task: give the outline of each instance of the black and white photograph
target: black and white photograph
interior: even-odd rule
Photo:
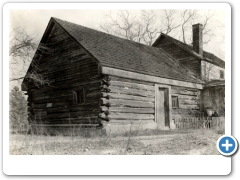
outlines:
[[[238,143],[231,129],[235,125],[232,115],[232,83],[231,68],[235,66],[232,62],[231,6],[226,3],[34,3],[8,3],[3,6],[3,165],[3,173],[9,175],[200,175],[228,175],[231,171],[232,156],[237,152]]]
[[[9,154],[14,155],[215,155],[219,154],[215,145],[218,138],[225,133],[225,11],[217,9],[189,9],[145,9],[93,10],[89,9],[57,10],[10,10],[9,15],[10,20],[9,39],[9,101],[10,105],[9,114]]]

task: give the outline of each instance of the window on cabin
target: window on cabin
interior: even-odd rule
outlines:
[[[179,96],[172,96],[172,108],[179,108],[178,97]]]
[[[77,104],[78,100],[76,99],[78,99],[77,96],[77,92],[75,91],[71,92],[73,93],[73,104]]]
[[[80,104],[85,103],[85,91],[83,88],[82,90],[78,92],[78,101]]]
[[[85,103],[85,90],[83,89],[79,91],[73,91],[73,104],[81,104]]]
[[[224,79],[224,71],[222,70],[220,70],[220,78],[223,79]]]

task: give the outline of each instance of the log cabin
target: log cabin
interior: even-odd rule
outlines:
[[[41,40],[40,45],[45,48],[38,48],[35,54],[24,79],[21,86],[23,91],[27,91],[28,99],[29,122],[33,125],[39,125],[49,127],[77,126],[86,127],[107,128],[108,124],[118,126],[137,122],[141,122],[144,128],[175,129],[174,119],[178,116],[185,116],[189,115],[196,116],[201,112],[201,92],[204,88],[205,84],[201,71],[194,66],[190,66],[190,61],[194,62],[201,69],[203,60],[199,60],[197,55],[196,61],[190,56],[189,61],[185,60],[181,53],[178,55],[170,52],[176,53],[174,47],[172,50],[166,49],[167,45],[160,45],[169,36],[162,34],[156,41],[153,46],[149,46],[134,42],[79,25],[56,18],[51,18]],[[206,57],[203,62],[210,62]],[[194,56],[196,53],[189,53]]]

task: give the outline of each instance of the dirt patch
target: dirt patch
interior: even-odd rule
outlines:
[[[159,130],[148,130],[136,132],[132,132],[128,135],[122,136],[111,135],[111,136],[88,137],[78,136],[56,136],[32,135],[10,134],[10,154],[27,155],[140,155],[138,154],[145,155],[210,155],[219,154],[216,148],[216,140],[222,135],[213,130],[186,129],[184,130],[161,131]]]

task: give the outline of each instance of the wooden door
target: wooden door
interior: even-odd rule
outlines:
[[[168,90],[165,88],[159,88],[158,93],[156,101],[157,100],[156,106],[157,104],[157,113],[156,111],[157,117],[157,123],[159,128],[164,129],[167,127],[169,127],[169,115],[168,117],[169,110],[169,106],[168,108],[169,104],[167,96],[168,98]]]

